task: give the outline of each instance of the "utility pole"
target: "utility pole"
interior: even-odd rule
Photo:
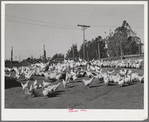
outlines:
[[[100,61],[100,46],[98,41],[98,51],[99,57],[98,57]]]
[[[98,55],[97,50],[96,48],[96,56],[98,60]]]
[[[138,45],[139,53],[139,59],[141,56],[141,39],[139,37],[135,37],[136,44]]]
[[[89,62],[89,57],[88,52],[87,50],[87,58]]]
[[[82,27],[83,33],[83,58],[85,61],[85,30],[91,26],[83,25],[78,25],[80,24],[76,25]]]
[[[12,46],[11,55],[11,62],[10,66],[12,69],[13,65],[13,48]]]
[[[120,44],[121,56],[121,62],[123,58],[122,47],[122,41],[120,39]]]
[[[74,44],[73,47],[73,60],[75,60],[74,51]]]

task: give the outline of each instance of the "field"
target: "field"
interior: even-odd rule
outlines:
[[[5,89],[5,108],[25,108],[29,109],[31,108],[35,108],[56,109],[143,109],[144,107],[144,83],[139,83],[141,82],[134,83],[128,86],[125,86],[121,88],[112,84],[109,84],[109,86],[105,86],[102,81],[97,81],[95,78],[90,86],[90,87],[84,85],[82,81],[82,79],[89,79],[88,77],[84,77],[82,78],[78,78],[76,82],[75,83],[71,82],[68,84],[66,88],[65,89],[62,83],[60,85],[54,94],[53,94],[48,98],[44,98],[42,94],[42,89],[39,89],[35,91],[37,95],[36,97],[33,97],[25,95],[19,83],[16,87],[12,87]],[[144,74],[144,68],[140,68],[142,69],[132,69],[132,72],[138,72],[140,76]],[[36,78],[40,83],[44,77],[43,77],[33,77],[32,83]],[[111,70],[111,68],[103,68],[103,72],[106,72],[107,70]],[[17,82],[23,82],[23,83],[27,82],[22,79],[21,79]],[[120,69],[115,69],[115,74],[119,72]],[[51,83],[56,84],[60,81],[55,81],[57,82],[53,82]],[[11,82],[11,79],[10,81],[7,82]]]

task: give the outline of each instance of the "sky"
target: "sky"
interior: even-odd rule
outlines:
[[[79,50],[80,46],[83,42],[83,32],[81,27],[77,26],[78,24],[83,25],[87,25],[91,27],[85,30],[85,40],[89,41],[99,36],[105,38],[109,33],[111,29],[112,33],[117,27],[121,26],[124,20],[128,22],[132,29],[132,30],[136,32],[138,37],[140,37],[142,42],[144,42],[144,5],[135,4],[129,5],[118,5],[84,4],[6,4],[5,7],[5,59],[10,59],[11,55],[11,48],[13,45],[13,60],[20,60],[19,57],[20,56],[22,60],[32,56],[33,54],[33,58],[38,58],[43,55],[43,45],[45,44],[46,53],[47,57],[51,57],[57,53],[61,53],[65,54],[71,48],[72,44],[77,44]]]

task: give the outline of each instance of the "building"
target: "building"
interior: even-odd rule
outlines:
[[[19,61],[14,61],[6,60],[5,63],[5,67],[11,68],[14,67],[19,67],[20,65]]]
[[[45,63],[46,63],[47,59],[46,60],[46,55],[45,44],[43,48],[44,54],[42,58],[42,62]]]

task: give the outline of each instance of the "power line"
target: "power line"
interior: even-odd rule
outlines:
[[[108,26],[96,25],[90,25],[93,27],[106,27],[117,28],[119,26]],[[139,28],[143,29],[145,27],[131,27],[134,28]]]
[[[75,28],[71,28],[59,26],[54,26],[46,24],[42,24],[29,22],[16,21],[12,21],[6,20],[7,21],[16,23],[25,24],[31,25],[40,26],[52,28],[65,29],[71,29],[75,30],[79,30],[81,29]]]
[[[11,15],[4,15],[8,17],[15,18],[16,19],[24,20],[24,21],[32,21],[32,22],[37,22],[37,23],[48,24],[48,25],[51,25],[52,24],[52,26],[51,27],[56,27],[57,28],[56,26],[62,27],[62,28],[66,28],[66,27],[72,27],[68,29],[78,29],[78,28],[75,28],[75,26],[72,26],[72,25],[66,25],[66,24],[56,24],[56,23],[44,22],[44,21],[40,21],[40,20],[26,19],[26,18],[21,18],[21,17],[11,16]],[[92,27],[104,27],[104,28],[108,28],[111,27],[111,28],[117,28],[118,26],[91,25]],[[140,29],[143,29],[143,27],[132,27],[132,28],[140,28]],[[65,25],[66,27],[64,27]],[[63,26],[63,27],[62,26]]]
[[[38,23],[34,23],[31,25],[35,25],[46,26],[54,28],[65,29],[74,29],[81,30],[71,25],[62,24],[64,25],[60,24],[58,24],[46,22],[35,20],[23,18],[18,17],[9,15],[5,15],[8,17],[15,18],[16,19],[20,19],[18,21],[20,20],[20,22],[17,22],[18,23],[32,24],[30,23],[28,22],[36,22]],[[22,19],[24,21],[21,21]],[[40,25],[43,24],[45,25]],[[7,19],[6,21],[8,21]],[[13,22],[15,22],[14,20]]]
[[[22,19],[23,20],[32,21],[36,22],[49,24],[56,25],[65,26],[69,26],[69,27],[73,25],[68,25],[65,24],[61,25],[63,24],[59,24],[47,22],[36,20],[23,18],[9,15],[5,15],[12,18]],[[75,26],[73,26],[73,27],[74,27]]]

